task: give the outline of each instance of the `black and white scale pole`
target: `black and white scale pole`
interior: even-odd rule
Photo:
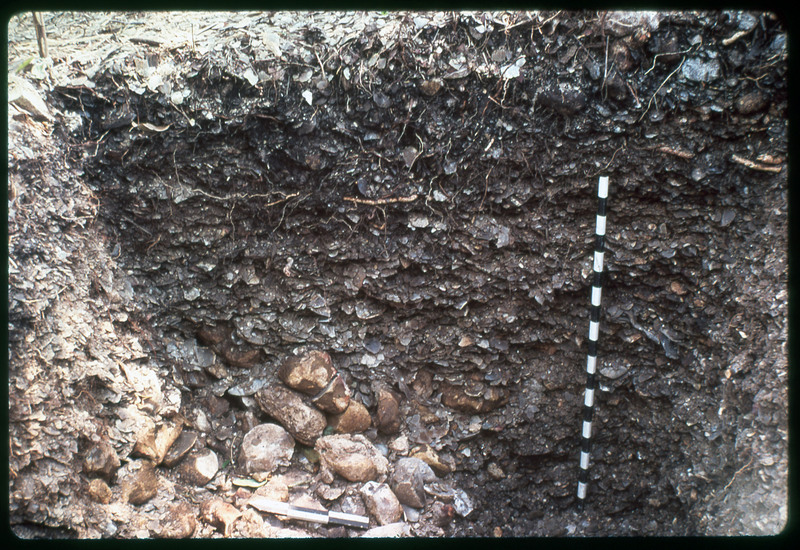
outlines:
[[[608,193],[609,178],[604,176],[599,178],[598,191],[598,208],[596,218],[595,245],[593,267],[593,280],[592,284],[588,350],[586,368],[587,376],[585,388],[581,437],[580,468],[577,492],[579,509],[583,507],[587,489],[591,442],[592,422],[594,407],[594,397],[596,386],[597,346],[599,334],[599,323],[602,289],[602,280],[605,245],[606,215],[606,204]]]

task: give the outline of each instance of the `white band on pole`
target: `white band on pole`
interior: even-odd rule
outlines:
[[[607,198],[608,195],[609,177],[605,176],[602,176],[599,178],[598,195],[599,198]]]
[[[606,227],[606,216],[602,216],[598,215],[596,218],[596,234],[603,236],[605,235]]]
[[[604,252],[599,252],[595,251],[594,256],[593,270],[598,273],[601,273],[603,270]]]
[[[589,355],[587,358],[587,373],[590,374],[594,374],[596,370],[596,356]]]

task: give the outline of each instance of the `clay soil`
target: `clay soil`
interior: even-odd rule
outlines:
[[[365,433],[381,449],[403,434],[412,446],[428,444],[454,467],[442,480],[469,495],[470,509],[443,519],[426,509],[405,533],[418,536],[726,535],[779,533],[787,523],[787,29],[774,13],[721,12],[206,13],[44,13],[50,59],[40,60],[30,13],[9,20],[9,74],[26,92],[9,102],[9,497],[11,529],[21,537],[156,537],[173,514],[189,515],[194,537],[250,536],[270,530],[236,523],[225,529],[201,519],[201,505],[211,497],[239,503],[243,489],[235,485],[237,448],[246,429],[265,419],[251,395],[286,357],[312,348],[328,352],[356,398],[374,413],[376,384],[388,386],[401,397],[399,434]],[[209,484],[197,488],[165,465],[156,468],[157,496],[140,505],[126,501],[122,479],[142,427],[170,421],[200,433],[196,446],[217,453],[221,469]],[[610,176],[608,231],[592,460],[586,509],[579,513],[576,501],[597,179]],[[112,447],[123,464],[107,499],[87,489],[86,455],[103,444]],[[294,495],[319,489],[313,453],[303,451],[281,473],[305,472],[310,480],[291,489]],[[286,522],[300,536],[359,536],[360,530]],[[231,349],[215,356],[199,336],[212,328],[228,332]]]

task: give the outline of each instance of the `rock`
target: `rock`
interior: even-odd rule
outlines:
[[[428,444],[412,449],[411,453],[411,457],[420,459],[427,464],[440,476],[445,475],[451,472],[453,468],[453,464],[449,464],[442,460],[436,451],[432,449]]]
[[[587,102],[586,94],[580,89],[565,83],[561,83],[557,88],[544,89],[540,94],[539,99],[542,105],[564,116],[569,117],[576,115],[583,110]]]
[[[322,393],[312,399],[312,403],[320,409],[328,413],[337,414],[344,412],[348,407],[350,402],[351,392],[340,375],[336,374]]]
[[[233,524],[241,515],[241,511],[236,508],[232,505],[218,498],[214,498],[203,503],[201,510],[201,518],[208,523],[217,527],[222,527],[224,536],[229,536]]]
[[[89,476],[98,475],[110,480],[115,472],[120,466],[120,461],[114,449],[107,443],[101,442],[89,450],[84,460],[83,467],[84,472]]]
[[[333,365],[329,354],[319,351],[311,351],[301,355],[286,359],[278,370],[277,375],[289,387],[309,395],[317,395],[324,389],[336,374],[336,370]]]
[[[351,400],[349,405],[343,413],[330,417],[330,424],[336,433],[356,433],[366,431],[370,426],[372,421],[368,411],[363,404],[355,400]]]
[[[419,86],[421,91],[428,96],[433,96],[437,94],[443,85],[443,81],[440,79],[423,80]]]
[[[108,504],[112,498],[112,491],[104,480],[97,478],[90,480],[88,487],[88,493],[90,497],[97,502],[104,504]]]
[[[314,448],[319,452],[323,471],[333,471],[350,481],[368,481],[386,475],[388,470],[388,462],[368,439],[361,435],[353,435],[348,434],[319,437]],[[332,476],[327,475],[328,479],[332,480]]]
[[[502,390],[496,387],[490,387],[476,393],[478,395],[468,395],[465,391],[465,387],[461,386],[456,386],[446,383],[442,383],[442,403],[446,406],[459,411],[471,414],[482,413],[490,411],[505,404],[508,400],[506,393]]]
[[[325,513],[327,512],[326,508],[313,496],[305,493],[302,493],[297,496],[291,500],[291,505],[301,508],[304,508],[319,511]]]
[[[230,408],[230,402],[226,399],[210,394],[203,400],[203,404],[210,415],[217,417],[224,415]]]
[[[618,36],[623,36],[631,34],[640,29],[648,32],[655,31],[659,26],[661,21],[664,17],[663,13],[655,11],[610,11],[604,19],[604,29]]]
[[[403,508],[404,520],[411,523],[415,523],[419,521],[420,514],[420,510],[410,506],[403,504],[402,507]]]
[[[190,454],[182,463],[180,469],[180,474],[184,481],[196,486],[203,486],[212,480],[218,471],[219,467],[219,463],[217,455],[209,448],[204,450]]]
[[[433,392],[433,377],[429,370],[418,370],[411,387],[414,391],[421,399],[426,400],[432,396]],[[472,340],[467,337],[464,336],[458,345],[462,347],[466,347],[461,345],[465,338],[470,342],[465,345],[471,345]]]
[[[366,531],[361,535],[361,538],[392,538],[408,536],[410,535],[410,526],[404,522],[397,522],[373,528]]]
[[[455,510],[452,505],[435,500],[431,506],[431,513],[434,524],[443,527],[451,523],[455,515]]]
[[[699,58],[690,58],[685,61],[682,67],[681,72],[686,79],[692,81],[709,83],[718,78],[720,74],[720,65],[718,59],[713,59],[706,61]]]
[[[384,387],[380,387],[377,392],[377,401],[376,426],[380,432],[387,434],[399,432],[401,419],[399,409],[399,397],[393,392]]]
[[[401,435],[393,440],[389,443],[388,448],[393,451],[400,455],[406,455],[409,450],[409,441],[407,436]]]
[[[151,461],[141,461],[141,465],[138,471],[134,474],[132,478],[126,485],[125,492],[127,495],[127,499],[131,504],[138,505],[148,501],[157,494],[158,484],[158,477],[155,470],[155,467]]]
[[[326,427],[326,419],[323,413],[308,405],[304,402],[298,393],[277,384],[272,384],[258,391],[255,395],[256,400],[262,410],[275,419],[299,441],[311,447]]]
[[[151,460],[157,465],[161,463],[169,449],[179,436],[184,426],[180,423],[174,422],[166,422],[157,428],[154,424],[148,426],[139,433],[133,449],[133,454]]]
[[[196,526],[195,512],[191,506],[185,502],[181,502],[176,504],[171,505],[157,533],[158,537],[165,538],[175,539],[184,538],[190,538],[194,533]]]
[[[735,105],[738,112],[743,115],[750,115],[762,110],[768,105],[767,97],[759,91],[753,91],[755,92],[747,93],[740,97],[735,101]]]
[[[487,468],[487,471],[490,477],[495,480],[503,479],[505,476],[505,474],[499,465],[494,462],[490,462]]]
[[[634,65],[634,60],[633,60],[629,49],[623,40],[617,40],[612,43],[610,50],[610,56],[619,71],[624,72],[628,72]]]
[[[221,343],[230,337],[233,331],[231,327],[224,325],[220,325],[216,326],[204,326],[197,330],[197,336],[201,343],[208,346],[215,346]]]
[[[313,397],[312,402],[321,410],[335,414],[341,413],[348,407],[350,398],[350,391],[342,378],[336,371],[328,354],[320,351],[312,351],[299,356],[289,358],[283,363],[278,371],[278,377],[289,387]]]
[[[288,502],[289,494],[289,488],[282,476],[277,476],[271,478],[266,484],[258,488],[254,493],[254,495],[282,502]]]
[[[404,458],[397,461],[391,480],[391,487],[398,499],[401,503],[416,508],[424,508],[426,501],[424,487],[424,483],[433,481],[437,478],[430,466],[418,458]]]
[[[387,484],[373,481],[369,481],[362,487],[360,491],[368,511],[376,520],[381,525],[385,525],[399,521],[403,516],[403,509],[397,497]]]
[[[249,508],[243,511],[236,522],[236,531],[235,536],[238,537],[252,539],[263,539],[269,536],[268,529],[261,515],[255,509]]]
[[[155,449],[155,443],[156,427],[154,423],[150,423],[143,428],[137,433],[136,440],[131,453],[133,455],[148,459],[152,461],[156,460],[157,453]]]
[[[255,427],[244,436],[240,448],[238,463],[244,473],[249,474],[257,473],[270,474],[280,466],[288,465],[293,455],[295,442],[289,433],[280,426],[273,424],[262,424]]]
[[[262,349],[241,349],[229,342],[224,342],[214,347],[214,350],[231,366],[242,368],[250,368],[255,365],[262,355]]]
[[[334,486],[326,484],[320,484],[315,491],[315,494],[320,498],[326,501],[332,501],[336,500],[343,495],[347,488],[345,485],[338,485]]]
[[[165,457],[169,449],[171,448],[182,432],[183,428],[183,424],[179,422],[165,422],[158,430],[155,436],[154,446],[154,450],[156,454],[154,461],[156,465],[160,464]]]
[[[466,517],[471,513],[474,508],[472,501],[468,494],[462,489],[455,488],[454,491],[454,495],[453,506],[456,513],[462,517]]]
[[[234,493],[230,498],[234,506],[240,509],[244,509],[248,504],[249,500],[252,498],[253,494],[250,490],[244,487],[237,487]]]
[[[162,462],[167,467],[173,467],[179,463],[193,447],[197,440],[198,436],[197,432],[188,430],[182,432],[166,453]]]
[[[36,118],[46,120],[52,122],[54,119],[50,113],[46,103],[35,86],[25,79],[12,74],[8,74],[8,103],[12,103],[28,112]]]

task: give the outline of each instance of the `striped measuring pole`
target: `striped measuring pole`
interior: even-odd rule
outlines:
[[[594,407],[594,397],[596,386],[597,345],[599,334],[599,323],[602,289],[602,281],[606,223],[606,204],[608,193],[609,178],[604,176],[599,178],[598,191],[598,208],[596,217],[595,246],[594,254],[588,350],[586,367],[587,375],[585,388],[581,437],[580,468],[577,492],[578,506],[582,509],[587,490],[589,462],[590,458],[592,422]]]

